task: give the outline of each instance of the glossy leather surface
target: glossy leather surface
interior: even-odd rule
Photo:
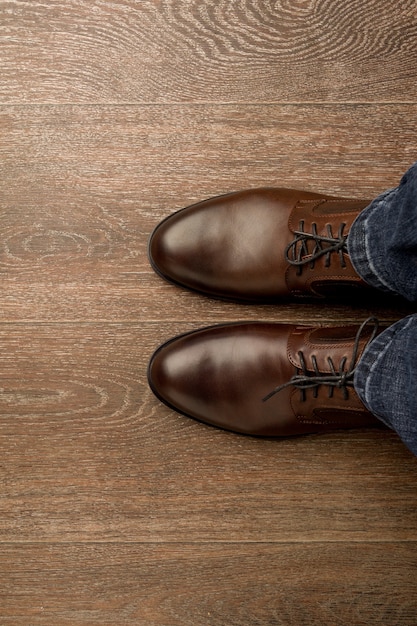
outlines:
[[[319,235],[328,236],[330,227],[332,233],[337,234],[342,223],[346,235],[353,221],[360,211],[370,203],[366,200],[353,200],[288,189],[261,188],[247,190],[209,199],[174,213],[158,225],[151,236],[149,246],[149,258],[154,269],[167,280],[213,297],[242,301],[267,302],[287,297],[308,297],[319,298],[331,296],[349,297],[347,292],[360,293],[370,289],[355,272],[346,251],[343,252],[343,263],[339,254],[324,255],[312,263],[308,262],[308,250],[302,267],[291,266],[286,257],[286,248],[293,241],[300,226],[309,233],[314,228]],[[314,246],[314,241],[309,241],[309,250]]]
[[[158,398],[176,411],[217,427],[242,433],[261,436],[283,436],[330,431],[336,429],[381,426],[380,422],[367,411],[353,389],[334,388],[332,393],[325,384],[303,391],[290,385],[264,402],[265,397],[278,386],[288,382],[302,366],[299,353],[302,352],[309,374],[314,375],[313,356],[321,373],[331,374],[330,357],[337,370],[345,358],[346,365],[351,361],[357,326],[335,328],[313,327],[258,322],[220,325],[185,334],[171,340],[159,348],[152,357],[148,372],[149,384]],[[367,330],[359,342],[358,358],[370,337]]]

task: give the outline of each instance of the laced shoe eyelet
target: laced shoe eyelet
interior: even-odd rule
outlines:
[[[304,266],[309,265],[311,269],[314,269],[316,261],[325,255],[325,266],[329,267],[331,263],[331,257],[332,253],[338,253],[340,264],[342,268],[346,267],[345,255],[347,252],[347,233],[345,234],[346,223],[342,222],[339,227],[337,237],[333,233],[332,224],[326,224],[327,235],[319,235],[317,229],[317,223],[312,223],[310,233],[304,230],[304,219],[299,222],[299,230],[294,231],[295,236],[292,242],[286,247],[285,254],[286,259],[289,264],[297,267],[297,275],[301,274]]]
[[[329,398],[333,397],[335,387],[341,389],[345,400],[349,400],[349,388],[355,387],[353,382],[358,360],[360,342],[365,328],[369,325],[373,325],[373,329],[366,345],[372,342],[377,334],[379,326],[378,320],[374,317],[370,317],[362,323],[357,332],[352,349],[352,356],[349,364],[347,367],[347,357],[342,358],[338,368],[336,368],[331,356],[327,358],[330,372],[321,372],[314,354],[310,357],[312,367],[308,367],[304,353],[299,350],[298,355],[300,362],[300,368],[296,368],[294,376],[287,382],[277,387],[264,397],[262,401],[266,401],[284,389],[290,386],[300,390],[301,397],[301,401],[305,403],[307,396],[306,392],[309,389],[313,390],[313,397],[318,398],[318,391],[321,386],[328,386],[329,390]]]

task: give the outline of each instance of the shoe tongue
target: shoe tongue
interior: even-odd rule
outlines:
[[[369,205],[370,201],[365,200],[347,199],[329,199],[306,200],[298,202],[290,215],[289,224],[290,230],[298,230],[300,221],[304,221],[308,227],[312,221],[317,224],[319,234],[327,234],[326,224],[329,222],[329,217],[333,218],[332,225],[336,228],[335,233],[341,222],[345,222],[347,231],[359,212]]]
[[[306,367],[309,371],[314,372],[312,357],[314,356],[316,361],[318,370],[323,373],[333,373],[328,359],[331,358],[337,371],[341,361],[345,356],[348,365],[352,356],[352,351],[357,331],[357,326],[335,327],[334,328],[318,327],[296,327],[290,335],[287,348],[289,361],[298,369],[303,369],[302,364],[302,359],[300,352],[303,354]],[[363,342],[361,340],[361,353],[366,343],[366,337]]]

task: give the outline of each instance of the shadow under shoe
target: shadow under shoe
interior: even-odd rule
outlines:
[[[356,365],[367,344],[374,338],[377,332],[377,323],[373,318],[360,326],[320,327],[258,322],[219,325],[184,334],[167,342],[156,351],[150,362],[148,373],[150,387],[159,399],[173,409],[187,416],[220,428],[250,435],[274,437],[297,435],[345,429],[384,426],[364,406],[354,390],[353,379]]]
[[[243,302],[267,303],[289,298],[306,299],[338,298],[352,301],[361,300],[366,293],[379,293],[364,283],[353,268],[346,245],[350,227],[357,215],[368,205],[369,201],[333,197],[290,189],[260,188],[233,193],[206,200],[176,212],[157,226],[151,236],[149,244],[149,259],[156,272],[171,282],[212,297]]]

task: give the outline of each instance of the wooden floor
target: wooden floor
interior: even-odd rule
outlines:
[[[175,334],[216,322],[240,320],[305,321],[362,320],[372,312],[389,321],[403,317],[413,309],[375,306],[244,306],[214,302],[165,283],[150,270],[146,252],[149,233],[164,216],[199,199],[247,187],[273,185],[370,198],[395,184],[417,155],[417,6],[414,0],[208,0],[0,0],[0,266],[1,270],[0,453],[0,623],[4,625],[275,626],[417,625],[417,461],[393,433],[361,431],[283,440],[258,440],[216,430],[175,414],[155,400],[146,383],[146,365],[155,347]]]

